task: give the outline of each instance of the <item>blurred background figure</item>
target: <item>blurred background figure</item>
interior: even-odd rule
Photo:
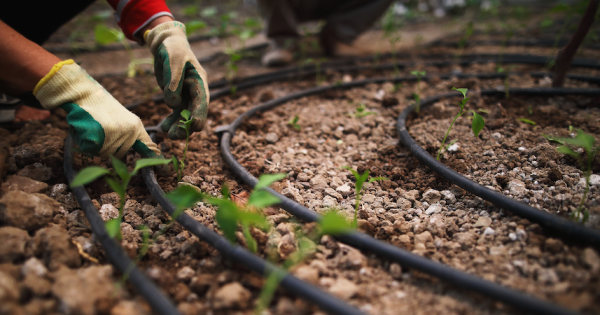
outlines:
[[[342,56],[352,53],[351,43],[363,32],[372,26],[384,13],[394,0],[259,0],[258,4],[266,23],[265,29],[266,35],[271,41],[271,46],[262,59],[263,66],[278,66],[285,65],[293,61],[293,51],[296,47],[296,41],[300,36],[298,32],[298,24],[305,22],[322,20],[326,22],[319,35],[319,42],[324,53],[328,56]]]

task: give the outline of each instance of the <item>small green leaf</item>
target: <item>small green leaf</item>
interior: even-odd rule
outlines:
[[[364,184],[369,176],[369,170],[365,170],[365,172],[361,175],[356,178],[355,189],[357,197],[360,193]]]
[[[181,111],[180,115],[187,120],[190,120],[191,114],[191,112],[189,110],[185,109]]]
[[[95,39],[97,43],[101,45],[105,45],[120,41],[124,39],[124,36],[122,32],[118,30],[113,28],[109,28],[102,24],[97,24],[94,30]]]
[[[216,7],[212,6],[214,7],[208,7],[202,10],[201,12],[201,16],[206,17],[211,17],[216,15],[218,11]]]
[[[214,198],[208,198],[209,203],[217,206],[218,210],[216,213],[215,218],[220,228],[223,232],[225,236],[230,242],[234,243],[236,239],[235,233],[237,229],[239,211],[236,205],[232,201]]]
[[[475,112],[476,111],[470,111],[473,113],[472,130],[476,137],[478,137],[481,130],[484,128],[485,122],[483,117]]]
[[[105,175],[110,174],[110,171],[102,167],[96,166],[91,166],[85,168],[78,173],[75,177],[71,183],[71,187],[76,187],[85,185],[92,182],[98,178]]]
[[[104,178],[113,191],[117,193],[120,197],[124,197],[126,193],[125,187],[123,187],[123,185],[115,180],[109,177]]]
[[[195,32],[195,31],[200,30],[206,28],[207,24],[201,21],[195,20],[193,21],[191,21],[185,24],[186,28],[186,35],[188,36]]]
[[[116,238],[119,239],[120,237],[120,222],[121,224],[120,218],[113,218],[106,222],[105,223],[105,227],[109,236],[112,238]]]
[[[172,156],[172,160],[171,161],[175,172],[178,172],[179,170],[179,162],[175,156]]]
[[[261,215],[258,213],[251,212],[247,211],[239,211],[238,214],[238,218],[241,224],[244,225],[248,226],[253,225],[258,227],[262,229],[267,229],[269,228],[269,224],[267,220]]]
[[[524,123],[532,125],[536,125],[537,124],[533,121],[525,118],[520,118],[516,119]]]
[[[333,235],[333,236],[350,232],[354,229],[351,224],[347,221],[345,217],[334,211],[329,211],[323,215],[319,223],[320,227],[321,234],[326,235]]]
[[[558,143],[562,145],[565,145],[565,142],[561,140],[561,138],[554,137],[549,135],[547,135],[541,134],[550,142],[554,142]]]
[[[581,158],[580,157],[579,153],[576,152],[567,146],[559,146],[557,149],[558,152],[564,154],[571,156],[577,159]]]
[[[140,159],[136,161],[135,167],[132,173],[132,174],[136,174],[140,169],[151,166],[161,165],[165,165],[171,162],[172,161],[168,159],[158,158],[143,158],[145,159]]]
[[[278,203],[281,201],[275,196],[264,190],[255,190],[251,194],[247,202],[247,206],[253,206],[258,209],[262,209]]]
[[[370,179],[369,179],[368,183],[374,183],[372,182],[378,181],[389,180],[389,178],[384,177],[380,176],[378,177],[374,177]]]
[[[182,209],[186,209],[191,207],[205,198],[205,195],[199,191],[194,187],[187,185],[181,185],[171,192],[167,193],[167,197],[177,208]]]
[[[221,188],[221,193],[223,197],[223,199],[230,199],[230,191],[228,185],[225,183],[224,183]]]
[[[356,179],[358,179],[360,176],[357,171],[356,171],[349,166],[342,166],[342,170],[343,169],[349,170]]]
[[[463,96],[463,98],[466,98],[466,93],[467,95],[468,89],[466,88],[457,88],[453,87],[452,90],[455,90],[461,92]]]
[[[187,16],[192,17],[196,16],[196,15],[198,11],[198,6],[194,5],[190,5],[183,8],[182,13]],[[187,25],[186,26],[187,28]]]
[[[111,156],[112,165],[116,172],[119,177],[124,181],[126,181],[130,176],[126,165],[121,161],[115,157]]]
[[[273,183],[286,177],[288,175],[284,173],[280,173],[276,174],[262,174],[259,178],[258,183],[254,186],[254,190],[258,190],[269,186]]]

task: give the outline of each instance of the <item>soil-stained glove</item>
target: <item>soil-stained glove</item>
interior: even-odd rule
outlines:
[[[83,152],[102,157],[113,155],[118,158],[123,157],[131,147],[145,158],[161,154],[158,148],[151,140],[139,118],[124,107],[83,69],[72,60],[66,60],[56,64],[51,70],[36,86],[33,93],[45,109],[60,107],[68,113],[66,120],[70,127],[69,132],[79,147]]]
[[[154,56],[154,70],[159,85],[164,92],[165,102],[169,107],[173,109],[173,113],[164,121],[161,127],[168,135],[170,139],[186,139],[185,129],[179,127],[180,112],[185,109],[190,110],[193,121],[191,128],[191,132],[201,131],[205,125],[209,100],[206,72],[201,66],[191,49],[187,40],[184,24],[176,21],[161,23],[145,33],[145,40]]]

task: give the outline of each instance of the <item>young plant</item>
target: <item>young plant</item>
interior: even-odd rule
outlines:
[[[105,222],[105,226],[109,235],[114,238],[120,239],[120,224],[124,214],[124,208],[126,196],[126,189],[132,177],[141,169],[148,166],[163,165],[168,164],[170,161],[166,159],[154,158],[141,159],[136,161],[133,171],[129,172],[125,164],[115,157],[111,157],[112,165],[115,171],[98,166],[92,166],[82,169],[75,177],[71,183],[71,187],[77,187],[85,185],[92,182],[103,176],[107,183],[119,197],[119,213],[118,217]]]
[[[529,119],[525,118],[518,118],[517,120],[527,124],[535,126],[536,124],[535,122]]]
[[[303,235],[301,229],[294,234],[298,235],[298,247],[297,251],[291,254],[283,263],[280,269],[275,269],[269,274],[261,292],[254,313],[258,315],[262,314],[268,307],[271,302],[274,293],[282,279],[286,276],[290,269],[302,262],[307,257],[314,252],[316,243],[320,240],[322,236],[327,235],[335,236],[351,232],[356,229],[341,215],[336,211],[332,210],[327,212],[321,217],[317,229],[318,233],[311,235]]]
[[[420,111],[420,106],[421,92],[420,87],[421,77],[426,75],[426,73],[427,72],[423,71],[413,70],[415,71],[411,71],[411,74],[416,76],[417,78],[417,92],[418,93],[414,94],[414,98],[417,105],[416,110],[417,113],[421,112]]]
[[[188,146],[190,135],[190,130],[193,119],[191,119],[191,113],[189,110],[183,109],[180,114],[184,119],[179,121],[183,124],[178,126],[186,131],[186,140],[183,155],[179,161],[175,156],[172,156],[172,160],[173,167],[177,175],[177,181],[180,182],[183,175],[183,171],[185,168],[185,162]]]
[[[473,32],[473,23],[471,20],[467,25],[465,32],[463,36],[458,42],[458,50],[456,54],[455,55],[455,59],[457,60],[461,57],[465,47],[470,37],[472,36]]]
[[[125,49],[130,59],[127,72],[128,77],[135,77],[137,73],[142,71],[139,65],[146,64],[153,65],[153,58],[142,58],[138,59],[134,57],[133,51],[128,41],[122,32],[116,29],[107,27],[102,24],[98,24],[95,28],[94,33],[96,42],[101,45],[106,45],[110,44],[114,42],[120,42]]]
[[[469,111],[473,113],[472,130],[477,138],[479,134],[482,129],[483,129],[485,122],[482,116],[478,114],[472,110],[465,110],[465,106],[468,101],[471,98],[466,96],[468,89],[464,88],[457,88],[453,87],[452,90],[458,91],[462,94],[463,98],[459,103],[460,107],[460,111],[456,115],[452,121],[451,124],[446,133],[439,149],[436,159],[439,161],[442,153],[448,146],[444,147],[445,142],[448,136],[450,131],[455,123],[457,119],[465,113]]]
[[[369,177],[369,171],[367,170],[361,175],[350,167],[345,165],[343,168],[348,170],[352,173],[356,180],[355,187],[355,194],[356,192],[355,201],[355,208],[353,222],[353,227],[356,228],[357,226],[357,218],[358,210],[362,196],[361,191],[362,193],[363,186],[365,186],[365,181],[367,185],[375,181],[386,180],[388,179],[384,177],[376,177],[372,178],[367,181]]]
[[[505,74],[504,78],[503,83],[505,93],[505,97],[507,100],[510,96],[510,91],[509,80],[510,76],[509,71],[515,67],[513,66],[509,66],[507,69],[503,67],[499,66],[497,69],[497,73],[503,73]]]
[[[590,188],[590,178],[592,174],[592,164],[600,148],[600,146],[595,146],[595,138],[579,129],[575,138],[556,138],[552,140],[563,144],[557,148],[558,152],[568,155],[576,159],[580,165],[585,177],[585,184],[586,184],[582,198],[576,211],[570,214],[571,219],[584,223],[589,219],[589,213],[588,209],[584,207]],[[566,145],[570,145],[581,148],[585,151],[584,155],[577,152]]]
[[[301,126],[298,124],[299,118],[298,114],[297,116],[296,114],[295,116],[291,118],[288,122],[288,125],[295,129],[296,130],[300,131],[301,130]]]
[[[367,111],[367,105],[366,107],[365,103],[360,103],[356,108],[356,109],[352,115],[350,116],[353,116],[357,118],[359,118],[371,115],[377,115],[377,113],[373,112]]]

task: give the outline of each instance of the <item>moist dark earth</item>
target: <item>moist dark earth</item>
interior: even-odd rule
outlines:
[[[247,120],[232,139],[232,151],[240,163],[256,176],[266,173],[286,173],[288,177],[272,185],[277,191],[318,213],[334,209],[351,219],[354,212],[354,178],[343,166],[387,178],[366,186],[358,212],[360,230],[378,239],[452,267],[586,314],[600,314],[600,258],[596,249],[562,241],[559,235],[550,235],[539,226],[468,193],[421,165],[399,141],[395,123],[400,112],[412,103],[417,83],[408,81],[399,86],[386,82],[300,98]],[[63,170],[64,141],[68,128],[63,111],[56,111],[46,122],[30,122],[15,130],[0,129],[0,174],[4,175],[0,193],[0,314],[151,314],[149,306],[130,284],[121,284],[122,275],[108,263],[68,185]],[[583,96],[537,97],[479,97],[478,90],[503,87],[503,79],[435,79],[420,83],[422,98],[448,92],[454,87],[469,89],[467,108],[478,111],[487,123],[478,138],[471,133],[469,115],[463,115],[452,129],[448,141],[457,140],[440,161],[485,186],[566,219],[578,205],[583,193],[583,173],[576,160],[558,153],[544,135],[572,138],[579,128],[599,140],[600,126],[599,98]],[[520,312],[511,307],[353,248],[326,236],[315,243],[316,251],[292,269],[293,274],[370,314],[512,314]],[[138,266],[170,297],[182,314],[251,314],[264,283],[262,276],[222,258],[219,253],[176,224],[158,238]],[[207,127],[191,137],[183,181],[217,197],[226,183],[237,203],[245,204],[251,189],[239,182],[221,158],[215,128],[231,122],[239,115],[262,102],[308,88],[373,77],[393,77],[394,71],[324,72],[325,82],[317,83],[314,77],[269,83],[211,101]],[[145,224],[156,234],[170,219],[150,195],[140,176],[134,177],[127,191],[121,246],[135,259],[143,241],[139,226]],[[263,258],[275,251],[278,264],[297,248],[297,231],[314,229],[277,207],[264,210],[272,229],[251,229]],[[435,156],[451,120],[458,109],[458,98],[447,98],[408,118],[408,131],[423,148]],[[152,75],[134,77],[116,76],[97,78],[123,105],[150,99],[158,92]],[[434,47],[411,51],[417,68],[431,74],[496,72],[497,63],[441,68],[424,66],[419,54],[444,53],[452,59],[456,49]],[[320,309],[282,290],[277,290],[268,314],[324,314]],[[104,181],[85,186],[104,220],[116,217],[119,200]],[[515,65],[509,80],[510,87],[549,87],[552,80],[528,76],[530,71],[545,71],[543,66]],[[166,105],[147,101],[133,110],[149,126],[157,125],[170,111]],[[600,176],[592,175],[592,188],[585,204],[590,211],[589,228],[600,229]],[[201,203],[185,212],[217,232],[214,207]],[[159,135],[157,141],[165,157],[181,156],[185,144]],[[503,51],[548,56],[555,52],[549,48],[508,47]],[[76,154],[75,169],[95,164],[108,165],[99,158],[89,159]],[[160,186],[167,192],[177,187],[176,175],[159,177]],[[496,46],[466,48],[462,53],[499,52]],[[599,88],[593,84],[567,79],[566,87]],[[599,55],[597,50],[585,49],[578,56],[593,59]],[[595,76],[597,70],[573,69],[571,73]],[[360,105],[372,113],[360,118],[354,114]],[[131,153],[125,159],[130,168],[138,157]],[[297,115],[300,131],[287,123]],[[598,173],[600,161],[594,161],[594,173]],[[249,60],[248,68],[256,67],[256,60]],[[409,76],[410,69],[401,69],[401,75]],[[240,232],[237,243],[246,246]]]

